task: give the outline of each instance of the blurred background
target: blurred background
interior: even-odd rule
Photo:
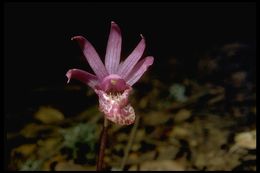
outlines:
[[[133,125],[122,127],[111,123],[109,134],[110,136],[105,161],[105,170],[116,170],[123,166],[123,170],[255,170],[256,141],[255,137],[256,97],[256,3],[102,3],[5,3],[4,10],[4,82],[5,144],[5,167],[9,170],[95,170],[98,139],[102,123],[102,116],[98,111],[98,100],[93,91],[83,84],[75,80],[68,84],[65,74],[70,68],[79,68],[92,72],[77,43],[70,40],[72,36],[79,35],[85,36],[95,47],[100,56],[104,58],[111,21],[115,21],[122,30],[122,60],[128,56],[140,40],[140,34],[144,35],[147,44],[144,56],[151,55],[155,57],[154,63],[139,82],[135,84],[131,101],[140,119],[133,129]],[[129,141],[128,135],[133,134],[133,141]],[[120,162],[126,156],[125,163]],[[126,150],[127,143],[130,149]]]

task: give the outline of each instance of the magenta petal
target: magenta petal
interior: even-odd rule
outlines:
[[[126,80],[129,85],[131,86],[138,81],[147,69],[149,66],[153,64],[154,58],[152,56],[148,56],[150,57],[147,57],[139,62],[138,63],[133,69],[129,75],[128,76]]]
[[[102,80],[104,77],[108,75],[108,73],[105,67],[100,58],[95,49],[89,41],[82,36],[76,36],[71,39],[73,40],[77,40],[88,62],[93,70],[97,76],[98,78]]]
[[[125,82],[126,81],[119,76],[114,74],[112,74],[103,79],[99,85],[98,84],[99,89],[100,89],[108,93],[111,92],[115,93],[118,92],[122,92],[128,88],[129,88],[129,85]]]
[[[111,21],[111,26],[110,33],[107,45],[105,60],[105,64],[106,68],[107,69],[109,74],[115,74],[117,70],[120,60],[121,48],[122,40],[121,33],[120,29],[116,23],[112,22]]]
[[[143,36],[141,34],[142,39],[141,40],[137,46],[127,58],[124,62],[120,64],[117,74],[119,74],[124,80],[128,76],[132,69],[134,67],[141,57],[144,51],[145,47],[145,40]]]
[[[98,78],[94,75],[82,70],[78,69],[70,69],[66,74],[66,75],[68,79],[67,83],[69,83],[71,78],[74,78],[84,83],[94,89],[98,82]]]
[[[126,90],[121,94],[114,95],[108,94],[105,92],[101,90],[95,89],[95,92],[98,94],[99,98],[99,108],[101,112],[103,112],[106,118],[115,123],[122,125],[129,125],[133,123],[134,123],[135,118],[135,114],[134,110],[132,106],[128,104],[128,99],[131,89],[132,88],[130,88]]]

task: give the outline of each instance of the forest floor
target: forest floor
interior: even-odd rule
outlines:
[[[128,126],[120,126],[109,122],[108,142],[105,154],[105,170],[156,170],[160,171],[171,170],[256,170],[256,99],[255,68],[255,64],[245,64],[250,53],[244,45],[235,43],[222,46],[214,53],[205,55],[198,59],[194,68],[196,72],[193,76],[181,76],[177,81],[171,74],[145,75],[134,90],[130,100],[136,112],[136,119],[135,124]],[[70,84],[65,87],[63,92],[76,92],[81,91],[90,102],[83,110],[70,116],[63,110],[54,105],[48,104],[39,105],[34,112],[30,114],[27,122],[17,131],[7,131],[6,140],[6,148],[7,170],[95,170],[98,150],[98,142],[104,116],[98,111],[97,98],[92,90],[82,86]],[[173,59],[165,64],[171,64],[165,70],[169,70],[179,64]],[[172,72],[176,77],[182,70]],[[166,75],[166,79],[161,79],[160,75]],[[182,64],[183,68],[177,69],[185,69],[185,64]]]

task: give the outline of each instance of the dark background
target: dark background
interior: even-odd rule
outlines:
[[[122,57],[126,57],[140,40],[139,34],[142,33],[146,37],[147,46],[145,54],[155,56],[155,61],[152,72],[158,76],[164,75],[160,65],[168,59],[173,56],[180,58],[186,63],[187,67],[185,71],[194,65],[194,57],[212,47],[231,42],[254,43],[256,38],[256,8],[255,3],[80,3],[76,4],[72,3],[6,3],[4,10],[4,89],[5,116],[17,115],[22,112],[25,107],[38,101],[29,96],[32,90],[43,87],[58,88],[64,87],[66,83],[65,72],[71,68],[81,68],[90,71],[89,66],[82,57],[81,51],[76,43],[70,40],[71,37],[77,35],[83,35],[94,45],[101,57],[104,57],[110,26],[110,22],[114,21],[120,26],[123,38]],[[50,100],[56,99],[58,103],[66,100],[66,98],[56,97],[52,92],[52,97],[46,98]],[[75,100],[69,100],[70,103],[75,102]],[[76,105],[80,106],[81,102]]]

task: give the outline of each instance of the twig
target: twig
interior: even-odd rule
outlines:
[[[108,125],[108,121],[104,116],[104,121],[103,128],[101,133],[100,142],[99,152],[97,164],[97,171],[102,171],[103,167],[104,154],[106,146],[108,127],[107,129]]]
[[[135,123],[131,131],[130,137],[128,141],[128,143],[124,151],[124,157],[122,161],[120,166],[120,170],[123,170],[128,157],[129,152],[132,146],[134,139],[134,138],[136,134],[137,129],[139,124],[140,116],[137,116],[136,119]]]

